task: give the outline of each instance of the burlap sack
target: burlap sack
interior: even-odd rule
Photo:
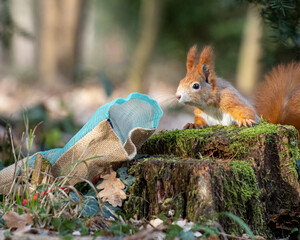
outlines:
[[[103,167],[110,163],[131,160],[136,154],[138,149],[154,132],[162,115],[162,111],[157,102],[144,95],[138,93],[134,93],[129,95],[126,99],[117,99],[99,108],[93,116],[73,138],[68,142],[64,148],[54,149],[44,152],[39,152],[43,157],[50,161],[53,165],[51,172],[55,177],[62,175],[67,175],[71,172],[72,177],[69,181],[70,184],[75,184],[82,178],[92,180],[101,175]],[[0,171],[0,194],[7,192],[14,180],[15,165],[12,165]],[[33,168],[35,159],[35,154],[29,158],[29,165]],[[25,158],[18,163],[17,169],[21,168],[21,161],[26,161]]]

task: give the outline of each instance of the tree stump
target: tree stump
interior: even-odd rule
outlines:
[[[262,123],[252,128],[231,126],[227,127],[221,126],[196,130],[192,129],[188,130],[163,131],[151,137],[143,146],[139,153],[150,155],[145,157],[129,162],[129,172],[136,177],[136,182],[128,190],[129,197],[124,204],[124,209],[127,213],[136,214],[139,218],[162,214],[169,216],[182,217],[195,222],[203,222],[209,219],[215,219],[216,213],[228,211],[242,218],[256,234],[271,237],[288,234],[290,229],[284,224],[279,226],[274,219],[284,211],[295,212],[299,211],[300,191],[296,161],[300,160],[300,152],[298,147],[297,136],[298,132],[292,126],[285,126]],[[240,226],[227,218],[217,219],[228,232],[240,234],[242,230]]]

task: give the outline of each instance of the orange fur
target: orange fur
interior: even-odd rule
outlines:
[[[198,126],[206,127],[207,125],[206,121],[200,116],[199,116],[202,112],[200,109],[195,107],[194,109],[195,121],[194,119],[195,124],[200,125]]]
[[[202,73],[202,69],[201,68],[203,64],[205,64],[209,67],[211,74],[215,75],[214,74],[214,56],[213,51],[211,46],[206,46],[202,51],[199,60],[198,67],[199,73]]]
[[[292,125],[296,127],[299,132],[300,130],[300,62],[296,63],[291,63],[287,65],[280,65],[273,69],[269,74],[265,76],[265,81],[261,84],[256,92],[256,95],[254,104],[257,111],[258,115],[264,117],[262,118],[267,119],[272,123],[277,124],[281,124]]]
[[[206,122],[200,115],[202,112],[201,110],[195,107],[194,110],[195,118],[194,123],[187,123],[184,127],[184,129],[198,129],[203,128],[208,126],[208,124]]]
[[[254,109],[248,105],[246,104],[234,94],[230,91],[229,90],[224,93],[222,97],[221,96],[220,107],[221,111],[226,112],[236,119],[238,123],[238,125],[243,126],[251,125],[255,122],[255,118],[256,114]]]
[[[199,59],[198,68],[198,72],[201,74],[203,74],[202,69],[202,67],[204,64],[208,66],[210,73],[209,77],[209,81],[210,81],[214,90],[215,90],[216,84],[216,78],[214,70],[214,56],[213,51],[211,46],[206,46],[202,51]]]
[[[195,45],[193,45],[190,49],[187,56],[187,61],[186,65],[187,71],[190,71],[193,67],[195,63],[197,51],[197,46]]]
[[[208,126],[208,124],[206,122],[200,115],[202,112],[201,110],[195,107],[194,110],[195,118],[194,123],[187,123],[184,127],[184,129],[198,129],[203,128]]]
[[[187,58],[187,75],[180,81],[176,95],[180,102],[190,105],[195,106],[195,120],[194,124],[189,123],[183,128],[196,128],[208,126],[210,124],[215,124],[215,122],[221,122],[227,124],[229,124],[235,120],[240,126],[250,126],[257,121],[258,118],[254,109],[238,92],[231,84],[222,79],[216,77],[214,70],[214,56],[212,48],[210,46],[206,46],[201,53],[198,62],[195,59],[197,49],[195,45],[189,50]],[[201,86],[196,89],[192,88],[195,83]],[[227,113],[231,118],[226,117]],[[208,116],[212,117],[212,119],[206,117]],[[203,118],[203,114],[205,115],[205,119]],[[206,122],[206,118],[210,123]]]

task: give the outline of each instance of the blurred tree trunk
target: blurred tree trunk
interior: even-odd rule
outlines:
[[[259,61],[261,54],[261,48],[260,39],[262,35],[262,25],[259,13],[258,13],[257,9],[250,5],[247,12],[246,20],[243,37],[240,50],[239,60],[237,72],[237,86],[240,91],[246,95],[250,95],[253,91],[259,75]]]
[[[38,30],[39,36],[38,53],[39,75],[39,79],[47,86],[51,87],[55,86],[58,81],[69,81],[73,79],[76,65],[79,60],[78,57],[82,55],[75,52],[81,51],[81,45],[82,39],[84,15],[82,12],[86,10],[84,6],[88,0],[38,0]]]
[[[78,14],[76,31],[75,34],[76,35],[75,38],[76,40],[74,46],[74,66],[76,69],[80,68],[83,64],[83,51],[82,47],[84,42],[85,32],[86,21],[88,17],[87,14],[87,12],[89,4],[89,0],[81,0],[79,6],[80,10]],[[76,73],[75,75],[75,80],[77,80]]]
[[[37,17],[38,27],[38,61],[39,79],[42,83],[48,87],[53,87],[55,84],[57,76],[56,67],[57,62],[56,49],[56,29],[57,27],[56,22],[57,20],[56,1],[54,0],[48,1],[38,0],[38,13]]]
[[[143,92],[142,79],[144,75],[147,64],[153,50],[158,31],[159,26],[159,22],[161,14],[162,0],[141,0],[140,21],[140,34],[137,46],[133,55],[132,64],[129,73],[127,81],[129,88],[130,92]]]
[[[14,24],[11,13],[11,2],[7,0],[0,0],[0,59],[1,67],[2,67],[6,68],[11,66],[12,58],[12,45],[14,29]]]

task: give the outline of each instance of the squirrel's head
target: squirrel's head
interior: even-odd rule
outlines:
[[[186,62],[187,73],[185,77],[180,81],[176,94],[176,96],[180,104],[181,103],[186,104],[198,107],[206,106],[214,93],[216,89],[216,77],[214,72],[213,51],[210,46],[206,46],[202,51],[198,61],[197,54],[197,48],[195,44],[189,51],[187,57],[187,64]]]

